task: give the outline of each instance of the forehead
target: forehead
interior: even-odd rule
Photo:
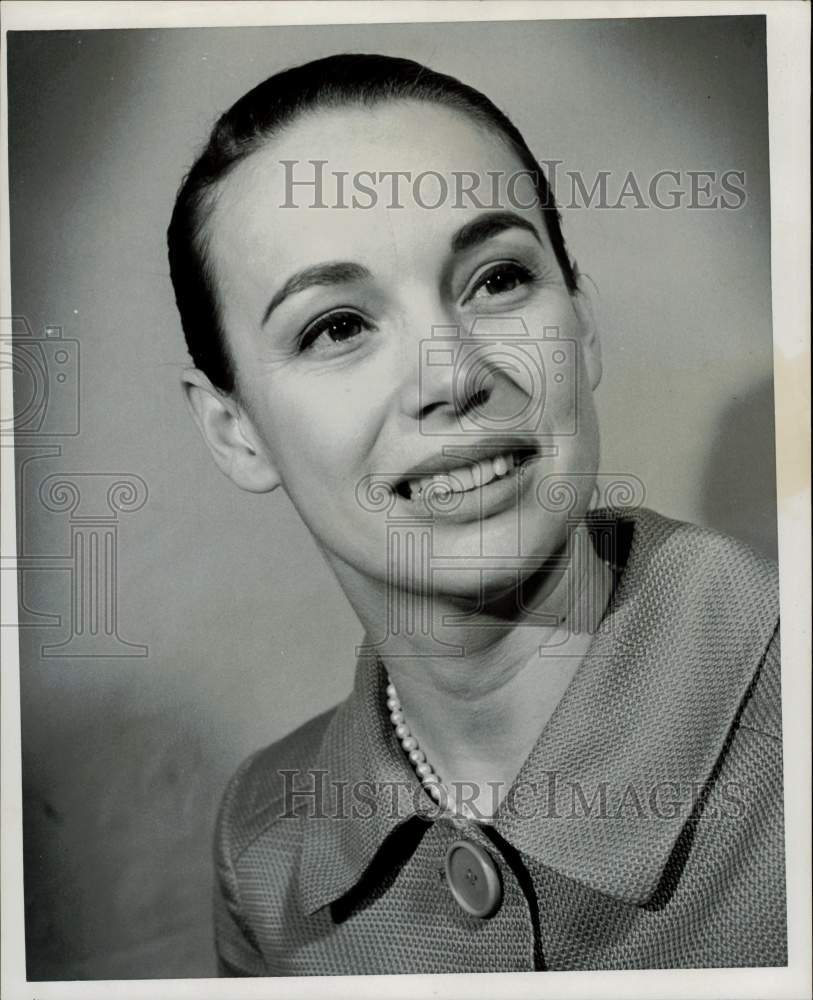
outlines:
[[[424,171],[433,170],[449,175],[455,172],[519,171],[523,166],[497,130],[478,121],[464,111],[424,102],[400,100],[383,102],[367,107],[350,105],[307,112],[238,164],[221,187],[223,200],[233,205],[241,191],[255,181],[270,186],[283,181],[283,187],[276,193],[283,195],[286,172],[285,161],[304,166],[315,160],[325,161],[324,174],[346,171],[351,177],[364,172],[406,171],[414,177]],[[300,169],[293,171],[297,176],[306,177],[309,171]]]
[[[539,221],[539,209],[514,207],[533,201],[533,186],[516,154],[499,135],[460,111],[430,104],[406,101],[387,102],[370,107],[349,106],[308,113],[239,163],[218,187],[215,205],[207,226],[212,258],[219,280],[235,285],[237,264],[245,281],[247,269],[271,267],[277,275],[325,260],[350,259],[379,266],[396,259],[411,265],[418,254],[425,260],[439,241],[483,211],[470,196],[458,197],[460,185],[472,187],[487,210],[511,209]]]

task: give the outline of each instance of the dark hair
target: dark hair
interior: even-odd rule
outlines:
[[[188,349],[196,366],[221,390],[231,393],[235,387],[235,373],[221,321],[215,282],[208,253],[208,238],[205,225],[212,208],[214,188],[230,170],[300,115],[312,110],[356,104],[371,105],[390,100],[413,100],[438,104],[464,112],[480,124],[501,134],[535,180],[536,192],[552,246],[571,294],[577,290],[577,279],[565,246],[559,217],[544,173],[516,127],[487,97],[451,76],[433,71],[409,59],[369,54],[345,54],[326,57],[273,75],[240,98],[216,123],[205,148],[184,179],[177,196],[167,236],[171,277]]]

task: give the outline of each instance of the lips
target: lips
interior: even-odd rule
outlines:
[[[472,447],[470,461],[465,465],[465,459],[446,455],[438,456],[414,469],[395,485],[395,492],[405,499],[416,501],[431,489],[432,495],[439,496],[469,492],[483,487],[494,481],[514,475],[526,461],[537,455],[537,449],[526,444],[519,446],[492,445]]]

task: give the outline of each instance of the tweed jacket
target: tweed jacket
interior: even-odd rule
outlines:
[[[222,976],[640,969],[786,965],[786,928],[777,578],[775,568],[738,541],[640,509],[612,516],[617,527],[616,580],[610,605],[584,659],[497,812],[485,823],[443,815],[424,793],[395,735],[385,704],[385,673],[375,657],[360,657],[350,698],[248,759],[229,783],[216,829],[215,941]],[[501,903],[486,920],[465,913],[451,894],[443,861],[449,845],[462,839],[487,849],[500,877]]]

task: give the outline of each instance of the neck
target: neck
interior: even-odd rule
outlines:
[[[387,636],[378,647],[380,658],[397,690],[405,720],[453,801],[468,800],[469,811],[481,818],[491,815],[517,774],[582,661],[606,609],[612,586],[612,569],[599,558],[582,523],[569,540],[569,558],[556,560],[556,569],[546,565],[507,594],[482,603],[476,614],[461,615],[461,600],[440,596],[408,595],[433,628],[395,635],[387,631],[387,603],[366,589],[348,585],[347,575],[334,567],[369,636]]]

